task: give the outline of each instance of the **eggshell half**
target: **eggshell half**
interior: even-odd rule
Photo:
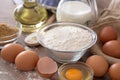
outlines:
[[[52,76],[58,69],[57,63],[50,58],[48,57],[43,57],[41,58],[40,58],[37,64],[37,69],[40,74],[40,76],[47,78],[53,77]]]

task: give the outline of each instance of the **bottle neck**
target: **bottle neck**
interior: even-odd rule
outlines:
[[[23,5],[28,8],[34,7],[37,6],[37,0],[24,0],[24,4]]]

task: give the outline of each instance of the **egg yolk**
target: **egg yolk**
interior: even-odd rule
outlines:
[[[65,77],[69,80],[83,80],[83,73],[78,69],[72,68],[68,70],[67,70],[65,74]]]

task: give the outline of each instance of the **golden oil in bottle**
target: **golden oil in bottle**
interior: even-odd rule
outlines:
[[[15,19],[22,24],[22,28],[23,32],[35,32],[39,30],[39,29],[43,27],[44,24],[47,19],[47,13],[46,9],[42,7],[42,6],[37,3],[37,0],[24,0],[24,3],[21,5],[20,5],[15,9],[14,14]]]

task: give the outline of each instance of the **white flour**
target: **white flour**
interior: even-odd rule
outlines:
[[[92,39],[92,37],[90,33],[88,31],[78,27],[69,26],[66,26],[62,27],[57,27],[50,30],[46,32],[46,33],[43,38],[43,42],[45,45],[46,46],[49,48],[56,50],[68,51],[72,51],[79,50],[87,46],[91,43]]]

